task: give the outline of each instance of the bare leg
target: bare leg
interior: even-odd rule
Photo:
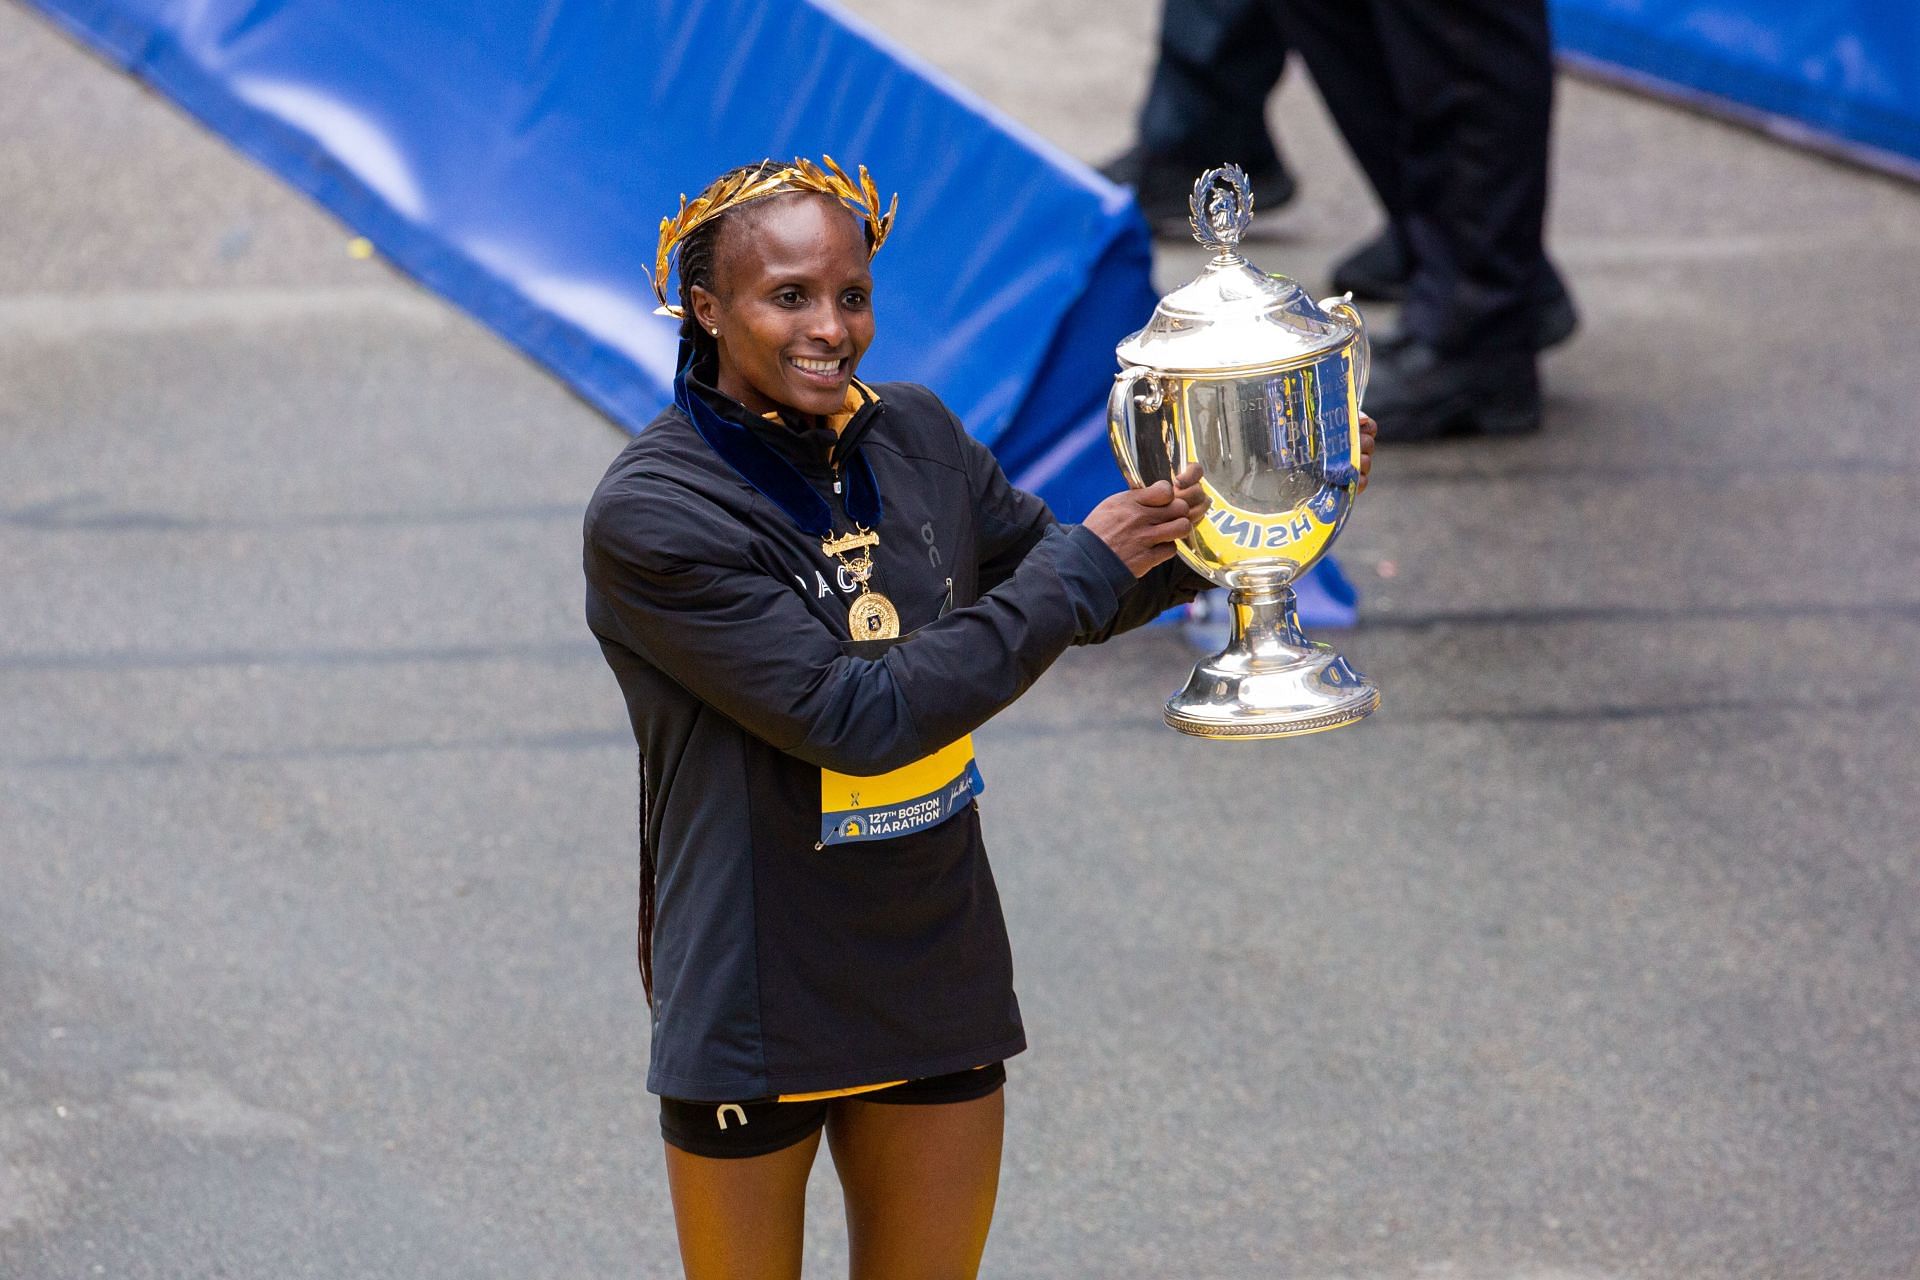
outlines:
[[[851,1257],[851,1280],[974,1280],[990,1227],[996,1197],[1004,1121],[1003,1089],[984,1097],[960,1103],[907,1105],[865,1102],[856,1097],[835,1101],[828,1116],[828,1140],[845,1197]]]
[[[799,1280],[802,1265],[805,1185],[821,1139],[818,1132],[790,1148],[757,1157],[727,1159],[698,1156],[668,1145],[666,1163],[683,1266],[687,1280]]]

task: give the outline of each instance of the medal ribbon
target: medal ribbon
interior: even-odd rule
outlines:
[[[803,532],[823,540],[833,536],[835,522],[831,508],[797,468],[747,427],[728,420],[706,403],[689,382],[689,362],[683,362],[674,382],[674,403],[687,415],[704,441],[748,484],[787,515]],[[877,528],[884,510],[877,479],[863,451],[856,450],[843,465],[843,507],[848,518],[863,528]]]

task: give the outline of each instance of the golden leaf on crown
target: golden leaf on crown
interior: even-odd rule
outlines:
[[[798,157],[789,165],[773,171],[749,171],[717,184],[689,203],[683,192],[677,215],[662,219],[653,285],[661,304],[656,313],[683,319],[684,309],[669,300],[668,290],[673,252],[691,233],[740,205],[780,192],[803,191],[827,195],[840,201],[866,222],[869,258],[876,254],[890,233],[897,210],[898,194],[894,195],[884,214],[880,212],[880,195],[865,166],[859,166],[857,183],[828,155],[822,155],[822,166]]]

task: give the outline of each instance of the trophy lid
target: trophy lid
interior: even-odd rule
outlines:
[[[1196,182],[1189,210],[1194,237],[1216,253],[1197,278],[1164,296],[1147,326],[1120,343],[1116,353],[1122,362],[1174,373],[1199,373],[1259,368],[1303,361],[1346,345],[1356,333],[1355,326],[1326,312],[1293,280],[1260,272],[1236,251],[1251,220],[1253,201],[1249,180],[1238,165],[1206,170]]]

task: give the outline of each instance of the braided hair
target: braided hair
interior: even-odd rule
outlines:
[[[736,207],[698,227],[682,241],[678,249],[679,304],[684,314],[681,325],[681,337],[692,344],[696,363],[717,355],[717,342],[701,325],[694,313],[692,289],[696,286],[715,291],[716,252],[722,227],[735,212],[761,202],[756,200]],[[701,194],[706,195],[722,185],[745,178],[753,178],[772,173],[783,167],[769,158],[752,164],[736,167],[718,176]]]

